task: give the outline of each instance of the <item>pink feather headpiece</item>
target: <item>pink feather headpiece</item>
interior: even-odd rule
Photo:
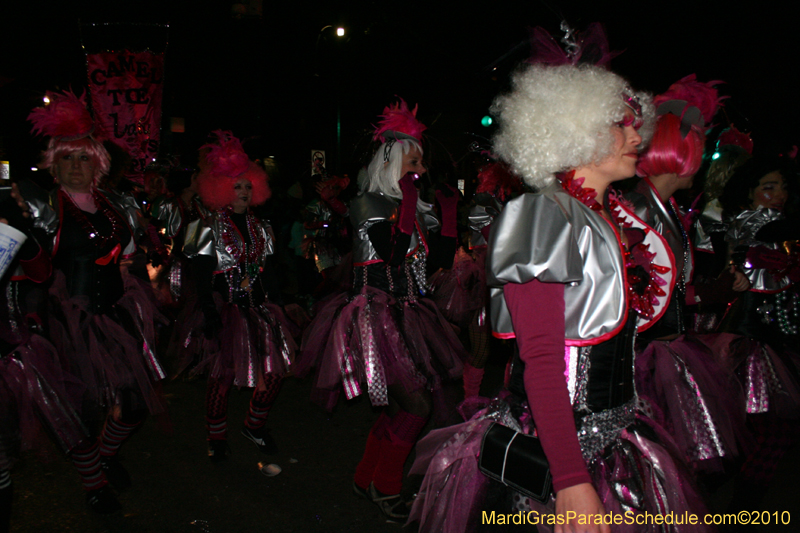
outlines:
[[[85,91],[79,98],[71,91],[65,91],[58,93],[47,91],[46,95],[50,102],[46,106],[34,109],[27,117],[33,124],[32,130],[34,134],[67,141],[80,139],[92,135],[97,140],[98,135],[95,131],[95,123],[86,106]]]
[[[753,151],[753,141],[750,137],[750,134],[742,132],[732,125],[731,127],[724,130],[719,135],[717,143],[717,150],[726,145],[733,145],[741,148],[751,155]]]
[[[253,190],[251,205],[259,205],[265,202],[271,195],[266,172],[256,163],[251,161],[245,152],[239,139],[229,131],[217,130],[211,133],[217,139],[200,147],[201,155],[199,164],[200,170],[197,180],[199,194],[203,203],[211,209],[219,209],[231,204],[235,199],[236,195],[234,187],[238,180],[245,179],[251,183]]]
[[[503,203],[513,194],[523,192],[522,181],[513,175],[509,167],[505,163],[499,162],[492,162],[482,168],[478,174],[478,186],[475,193],[487,193],[497,198]]]
[[[381,120],[375,130],[373,140],[379,140],[384,143],[391,139],[412,138],[420,142],[423,132],[428,128],[417,119],[416,115],[418,108],[418,104],[411,111],[406,102],[400,98],[398,102],[385,108],[382,115],[380,115]]]
[[[658,115],[672,113],[681,118],[702,129],[707,129],[725,97],[719,97],[715,86],[723,82],[719,81],[712,81],[704,83],[697,81],[695,74],[691,74],[672,84],[665,93],[655,97],[654,101]]]

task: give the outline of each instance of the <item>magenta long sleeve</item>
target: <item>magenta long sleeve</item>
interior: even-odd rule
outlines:
[[[580,451],[565,375],[566,364],[564,360],[565,318],[564,285],[557,283],[545,283],[534,280],[523,284],[508,284],[503,287],[505,300],[509,310],[524,367],[524,385],[539,437],[549,462],[555,491],[591,481]]]

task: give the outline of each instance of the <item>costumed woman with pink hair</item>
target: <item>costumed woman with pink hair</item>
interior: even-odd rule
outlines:
[[[607,49],[587,49],[592,34],[567,41],[570,53],[522,67],[513,75],[510,93],[499,96],[491,108],[500,125],[492,151],[511,165],[512,171],[541,193],[522,195],[508,203],[492,225],[486,260],[493,333],[500,338],[515,338],[518,349],[511,372],[508,395],[495,399],[466,423],[432,432],[418,444],[413,473],[426,473],[410,518],[420,521],[420,531],[470,531],[480,529],[487,517],[514,513],[541,519],[540,530],[557,532],[662,531],[661,526],[642,523],[645,515],[699,511],[688,473],[667,433],[641,412],[635,389],[633,344],[638,327],[646,327],[668,302],[675,275],[669,260],[666,242],[634,215],[609,186],[634,174],[639,150],[651,132],[655,114],[648,96],[633,92],[622,78],[596,65],[581,64],[581,58],[608,59]],[[610,514],[633,517],[628,524],[600,524],[594,516]],[[543,29],[536,29],[539,41],[561,50]]]
[[[251,207],[263,204],[271,194],[264,170],[249,159],[240,142],[230,131],[213,131],[215,139],[201,148],[200,173],[197,179],[197,189],[202,202],[213,213],[204,219],[198,219],[187,226],[183,252],[192,262],[198,305],[178,318],[179,329],[173,348],[177,349],[184,368],[199,358],[193,373],[209,372],[206,399],[206,418],[209,444],[208,455],[212,462],[220,462],[231,452],[227,442],[227,404],[231,386],[255,388],[241,434],[253,442],[262,453],[272,454],[278,451],[266,425],[269,412],[294,358],[295,345],[287,328],[287,321],[281,308],[269,301],[263,263],[274,250],[274,237],[270,224],[257,218],[251,211]]]
[[[703,159],[705,135],[719,104],[715,82],[701,83],[692,74],[673,84],[665,93],[654,99],[657,117],[653,139],[638,161],[637,173],[642,179],[625,197],[633,206],[635,214],[667,240],[678,276],[669,304],[649,329],[640,330],[637,338],[636,381],[638,395],[650,403],[652,418],[669,430],[687,460],[701,471],[724,469],[721,459],[738,455],[741,441],[747,441],[749,434],[745,427],[742,391],[732,372],[719,364],[711,351],[699,340],[687,334],[685,306],[709,300],[718,289],[717,284],[693,285],[694,253],[689,237],[690,223],[673,196],[677,191],[690,188]],[[729,282],[729,291],[738,287]]]
[[[374,137],[381,144],[368,167],[369,178],[366,191],[350,203],[350,218],[354,229],[353,262],[355,267],[353,292],[332,298],[319,312],[304,334],[302,359],[298,363],[298,376],[316,367],[315,398],[330,410],[334,407],[342,387],[348,400],[367,391],[373,406],[385,407],[369,434],[364,453],[355,473],[353,489],[356,494],[377,504],[386,518],[403,521],[408,515],[407,505],[401,496],[404,463],[431,413],[434,398],[441,389],[442,379],[458,379],[462,370],[463,349],[450,326],[427,297],[427,266],[448,266],[455,252],[457,193],[448,188],[437,191],[436,198],[441,216],[440,223],[433,206],[420,200],[416,185],[419,176],[426,172],[420,140],[426,127],[416,119],[416,107],[412,112],[403,100],[385,108]],[[440,234],[437,245],[432,245],[435,231]]]
[[[105,419],[99,440],[89,440],[76,447],[71,456],[83,479],[89,503],[93,509],[108,509],[118,505],[105,487],[107,479],[118,491],[131,485],[130,476],[116,458],[119,447],[143,421],[148,412],[155,414],[166,412],[156,385],[165,375],[156,356],[156,322],[164,320],[155,307],[155,300],[148,288],[121,271],[120,261],[135,253],[134,234],[141,233],[139,208],[133,198],[97,188],[98,181],[109,171],[110,157],[101,143],[101,126],[93,120],[83,101],[71,93],[49,94],[50,104],[29,114],[35,132],[50,137],[40,168],[48,169],[59,186],[47,195],[34,190],[22,192],[30,207],[35,228],[46,231],[55,274],[50,290],[49,337],[63,358],[67,369],[81,381],[85,391],[78,405],[83,423],[93,434]]]

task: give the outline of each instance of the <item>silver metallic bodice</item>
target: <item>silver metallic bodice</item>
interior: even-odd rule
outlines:
[[[497,200],[497,199],[486,193],[480,193],[475,195],[475,205],[471,207],[468,217],[470,231],[469,240],[469,247],[470,249],[482,246],[486,246],[487,242],[481,231],[484,228],[491,225],[502,209],[502,205]]]
[[[742,246],[752,247],[758,246],[777,251],[784,251],[780,243],[769,243],[756,240],[756,233],[769,222],[782,219],[783,215],[780,211],[768,208],[761,208],[754,210],[746,210],[739,214],[732,222],[725,238],[731,248]],[[769,269],[755,268],[746,261],[738,266],[749,279],[752,291],[776,293],[780,292],[792,285],[792,281],[787,276],[777,277]]]
[[[61,212],[58,203],[57,189],[47,193],[29,182],[20,188],[24,198],[29,207],[34,227],[45,231],[49,238],[50,252],[54,249],[58,240],[60,225],[59,213]],[[142,215],[139,205],[132,195],[97,189],[99,193],[106,198],[111,206],[127,223],[133,236],[127,247],[123,250],[122,255],[128,255],[134,252],[136,244],[144,233],[144,228],[141,223]]]
[[[183,218],[178,199],[174,197],[160,196],[153,201],[150,206],[150,216],[159,221],[165,232],[165,236],[171,239],[177,236],[181,228],[183,222]]]
[[[490,288],[492,326],[495,336],[502,338],[514,338],[512,321],[502,293],[505,283],[525,283],[534,279],[547,283],[565,283],[565,341],[567,345],[583,346],[597,344],[617,334],[621,329],[628,315],[626,270],[617,233],[602,216],[568,194],[556,184],[538,194],[525,194],[507,203],[492,227],[487,258],[487,284]],[[619,206],[625,223],[644,230],[646,243],[655,255],[653,262],[663,266],[671,266],[666,242],[624,207]],[[657,320],[665,310],[675,283],[674,268],[661,275],[665,282],[664,295],[659,297],[653,319],[639,318],[638,328],[645,329]]]
[[[240,261],[245,244],[244,239],[233,222],[228,222],[228,218],[218,211],[204,220],[199,219],[190,223],[186,229],[186,236],[183,251],[186,256],[191,259],[201,255],[216,256],[217,262],[216,272],[224,272],[236,267]],[[274,239],[271,226],[267,221],[263,221],[256,218],[257,223],[255,226],[256,238],[264,240],[265,244],[263,252],[257,262],[262,266],[268,255],[274,254]],[[224,235],[235,240],[236,246],[226,245]]]
[[[684,232],[666,204],[660,198],[657,192],[647,178],[643,178],[632,191],[625,195],[625,199],[629,201],[632,205],[635,215],[661,235],[666,241],[674,256],[676,271],[684,273],[684,278],[687,283],[691,281],[693,273],[693,263],[691,249],[688,242],[684,243]],[[672,204],[672,208],[676,210],[675,215],[681,216],[676,204]],[[685,243],[689,249],[684,249]]]
[[[355,266],[359,266],[384,261],[378,255],[369,238],[368,229],[379,222],[396,222],[399,215],[399,201],[382,194],[373,192],[364,192],[350,202],[350,220],[355,230],[353,248],[353,262]],[[428,232],[437,231],[440,226],[439,220],[434,214],[432,205],[417,202],[416,229],[412,235],[406,256],[412,256],[422,243],[423,248],[427,249]]]

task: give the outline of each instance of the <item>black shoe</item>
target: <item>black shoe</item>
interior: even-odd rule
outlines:
[[[256,429],[251,429],[245,426],[240,433],[257,445],[260,451],[265,454],[272,455],[277,454],[278,451],[277,446],[270,434],[270,430],[265,427],[263,427]]]
[[[408,519],[410,512],[408,505],[402,498],[400,494],[390,495],[386,495],[378,491],[374,486],[374,484],[370,484],[368,491],[368,496],[379,508],[385,517],[393,521],[404,522]]]
[[[117,491],[121,491],[130,488],[132,484],[132,481],[130,475],[124,466],[120,462],[117,456],[101,456],[101,466],[107,480]]]
[[[354,482],[353,483],[352,490],[355,495],[363,499],[370,500],[371,500],[371,498],[368,492],[368,489],[364,489],[360,487]]]
[[[86,501],[89,508],[94,512],[101,515],[109,514],[120,510],[123,508],[109,486],[104,486],[104,487],[90,491],[86,493]]]
[[[226,459],[231,453],[231,452],[226,440],[208,440],[208,455],[210,460],[214,463],[218,463]]]

